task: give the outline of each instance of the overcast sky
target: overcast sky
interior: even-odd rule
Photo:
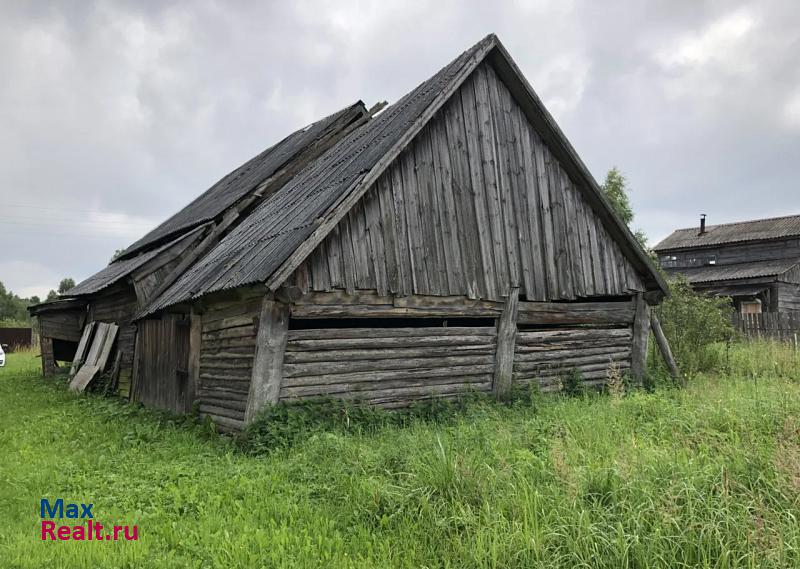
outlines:
[[[44,295],[67,275],[79,281],[105,266],[116,249],[124,248],[235,167],[295,129],[355,101],[394,101],[488,33],[496,32],[599,182],[614,164],[629,177],[636,226],[644,230],[653,244],[676,228],[696,225],[699,213],[708,213],[710,223],[800,213],[800,2],[795,0],[736,2],[667,1],[573,2],[563,0],[524,2],[350,2],[71,2],[51,3],[4,0],[0,14],[0,281],[21,296]]]

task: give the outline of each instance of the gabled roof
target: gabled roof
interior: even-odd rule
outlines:
[[[291,159],[323,136],[329,128],[341,119],[352,121],[358,120],[367,113],[362,101],[358,101],[352,105],[296,131],[229,173],[185,207],[127,248],[120,257],[126,258],[161,241],[214,218],[222,213],[247,194],[251,192],[262,182],[274,174]]]
[[[800,259],[779,259],[724,265],[712,265],[700,267],[673,269],[668,270],[669,273],[676,273],[685,276],[690,283],[702,283],[718,281],[770,277],[780,275],[800,264]]]
[[[675,249],[694,248],[733,243],[779,239],[800,236],[800,215],[787,216],[707,226],[705,233],[699,234],[699,227],[681,229],[677,230],[654,247],[654,251],[663,251]]]
[[[627,227],[614,212],[590,174],[496,37],[489,35],[375,118],[345,137],[263,203],[220,243],[139,315],[144,315],[214,292],[263,282],[273,290],[281,284],[350,209],[479,64],[488,59],[497,68],[499,74],[516,98],[524,100],[523,109],[537,121],[545,139],[555,146],[554,153],[566,163],[567,171],[581,182],[589,202],[603,219],[604,224],[648,284],[649,289],[665,293],[666,285]]]

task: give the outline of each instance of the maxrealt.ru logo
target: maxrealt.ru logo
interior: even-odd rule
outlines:
[[[41,535],[41,540],[66,541],[115,541],[122,539],[129,541],[138,541],[138,526],[119,525],[105,526],[95,521],[92,510],[93,504],[66,503],[60,498],[51,503],[48,499],[44,498],[40,501]],[[85,525],[73,525],[57,524],[54,519],[80,520],[85,521]]]

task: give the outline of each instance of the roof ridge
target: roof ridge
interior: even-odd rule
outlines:
[[[774,221],[792,218],[800,218],[800,213],[796,214],[793,214],[781,216],[762,218],[757,219],[736,221],[716,224],[706,226],[706,232],[712,228],[753,223],[768,221]],[[676,229],[672,232],[698,230],[698,227],[689,227]]]

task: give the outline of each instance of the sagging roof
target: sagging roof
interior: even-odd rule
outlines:
[[[648,257],[610,206],[595,181],[542,104],[525,80],[496,36],[492,34],[459,56],[441,70],[375,118],[345,137],[263,203],[242,223],[141,313],[140,317],[213,292],[260,283],[281,284],[276,274],[286,277],[292,268],[284,265],[299,250],[307,254],[313,250],[312,233],[316,239],[320,230],[335,223],[335,214],[342,204],[352,204],[393,160],[478,65],[492,53],[496,65],[503,66],[505,76],[516,83],[516,91],[527,99],[527,106],[540,115],[551,138],[555,139],[590,193],[590,197],[611,221],[610,230],[655,289],[665,294],[666,285]]]
[[[89,277],[64,293],[63,297],[73,297],[89,295],[100,291],[132,273],[163,251],[172,247],[185,239],[190,239],[200,231],[203,227],[197,227],[189,232],[156,248],[131,258],[114,260],[102,270]]]
[[[296,131],[234,170],[225,176],[184,208],[128,247],[120,257],[126,258],[163,240],[214,218],[252,191],[262,182],[274,174],[291,159],[325,134],[325,131],[341,118],[351,115],[353,121],[358,120],[367,112],[362,102],[358,101],[352,105]]]
[[[85,299],[75,298],[68,298],[58,298],[54,300],[44,302],[27,307],[28,312],[33,316],[43,313],[53,311],[78,310],[86,309],[87,302]]]
[[[778,239],[791,237],[800,236],[800,214],[782,217],[763,219],[707,226],[704,234],[699,234],[699,227],[681,229],[677,230],[654,247],[655,251],[702,247],[732,243]]]
[[[673,269],[667,271],[672,274],[677,273],[686,277],[691,284],[721,281],[769,277],[778,276],[795,267],[800,265],[800,259],[780,259],[775,260],[760,261],[726,265],[712,265],[700,267]]]

